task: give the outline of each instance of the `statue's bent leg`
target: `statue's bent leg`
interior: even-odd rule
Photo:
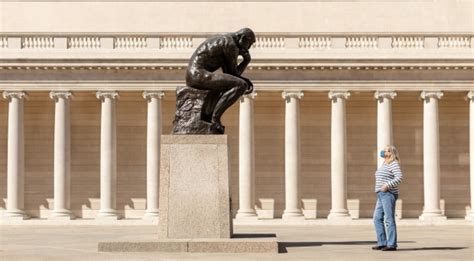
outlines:
[[[223,134],[224,130],[224,126],[222,126],[221,122],[221,118],[222,114],[242,96],[248,88],[247,84],[246,83],[242,85],[234,87],[229,90],[225,91],[221,96],[216,105],[215,108],[212,118],[212,123],[215,124],[216,129],[222,132]]]
[[[216,130],[221,133],[224,133],[224,127],[221,123],[221,115],[247,91],[249,86],[246,81],[238,77],[232,75],[219,73],[214,73],[199,71],[201,72],[200,77],[195,78],[193,83],[192,81],[188,82],[188,86],[198,89],[208,90],[210,91],[203,105],[201,116],[202,120],[211,122]]]
[[[201,120],[211,123],[213,114],[217,103],[219,100],[223,92],[219,91],[215,91],[211,90],[204,101],[202,108],[201,115]]]

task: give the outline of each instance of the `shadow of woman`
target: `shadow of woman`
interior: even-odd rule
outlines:
[[[467,247],[423,247],[419,248],[401,248],[403,249],[398,248],[397,251],[412,251],[429,250],[458,250],[467,249]]]
[[[377,243],[376,241],[340,241],[318,242],[305,241],[301,242],[278,242],[279,252],[280,253],[288,253],[287,248],[298,247],[318,247],[324,245],[373,245]],[[399,243],[415,243],[415,241],[399,241]]]

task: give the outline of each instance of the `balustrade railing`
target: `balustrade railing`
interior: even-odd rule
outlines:
[[[370,34],[366,35],[350,34],[333,34],[303,34],[299,35],[289,34],[274,35],[258,34],[254,48],[261,50],[284,49],[298,49],[304,51],[315,49],[322,51],[332,49],[345,49],[349,50],[366,49],[392,49],[396,50],[405,49],[429,49],[438,48],[446,49],[473,48],[474,35],[467,34],[461,35],[434,35],[430,34],[408,35],[385,35]],[[146,34],[136,35],[116,35],[112,34],[102,35],[76,35],[46,34],[42,35],[16,34],[0,34],[0,49],[7,50],[25,49],[29,50],[36,49],[44,50],[53,49],[64,49],[68,50],[79,49],[115,49],[126,50],[155,49],[176,50],[196,48],[208,35],[189,34],[173,35]],[[64,41],[66,44],[58,44]],[[9,44],[18,42],[21,44]]]

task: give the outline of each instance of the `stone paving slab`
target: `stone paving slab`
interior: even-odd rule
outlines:
[[[97,252],[98,242],[109,241],[150,241],[157,240],[157,226],[57,226],[26,226],[0,225],[0,261],[17,260],[133,260],[214,260],[224,261],[243,260],[261,260],[265,261],[282,260],[376,260],[386,259],[393,260],[474,260],[474,226],[465,225],[461,226],[402,226],[398,227],[399,250],[395,252],[384,252],[370,250],[371,246],[375,245],[375,234],[373,226],[362,225],[356,226],[238,226],[234,227],[236,233],[269,233],[277,235],[277,239],[281,246],[281,253],[180,253],[134,252],[121,253],[113,252]]]
[[[178,240],[149,241],[147,242],[131,241],[109,242],[98,242],[98,251],[101,252],[188,252],[188,241],[183,239],[182,240],[176,239]]]

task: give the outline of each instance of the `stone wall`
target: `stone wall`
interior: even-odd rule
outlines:
[[[329,32],[333,33],[360,32],[463,32],[472,31],[473,2],[469,0],[465,1],[440,0],[434,1],[427,0],[407,1],[333,1],[329,0],[288,2],[278,1],[200,1],[170,1],[150,0],[137,4],[132,2],[116,1],[86,2],[81,1],[60,3],[40,1],[34,2],[1,2],[0,7],[3,11],[2,30],[9,32],[166,32],[174,33],[191,32],[212,32],[235,31],[246,25],[259,32]]]

